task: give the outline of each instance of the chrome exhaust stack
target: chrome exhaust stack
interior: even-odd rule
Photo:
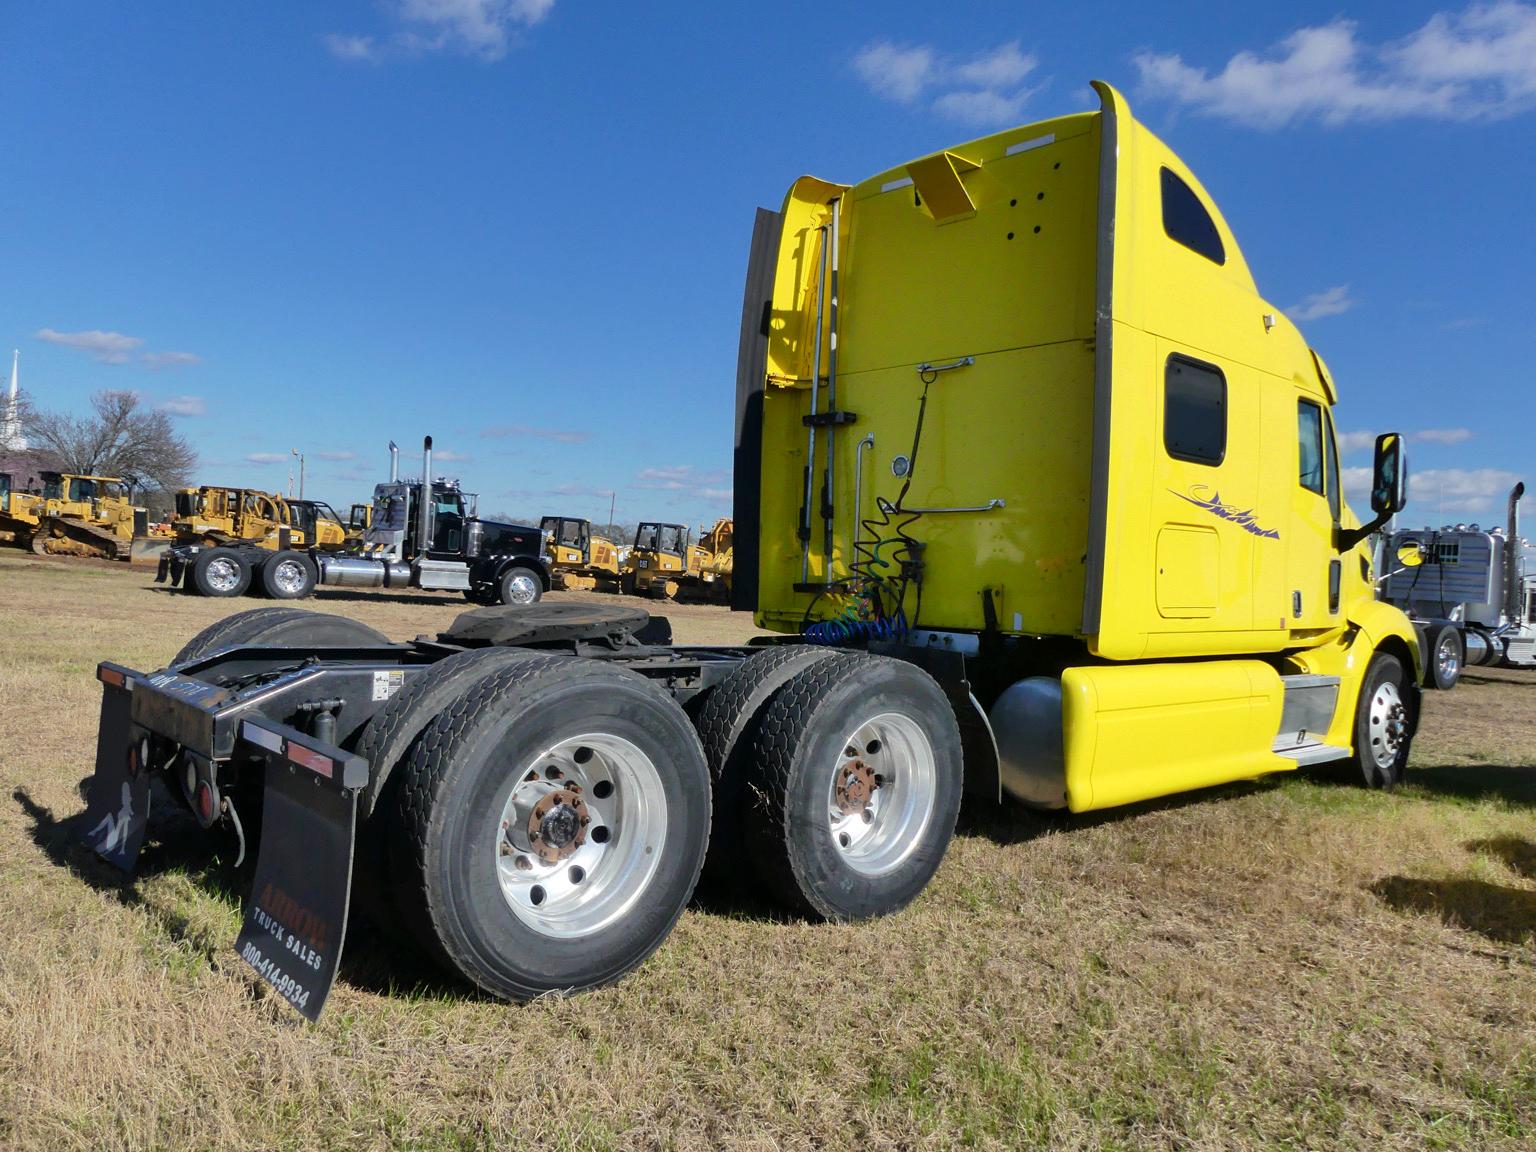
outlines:
[[[1524,482],[1518,482],[1511,491],[1508,503],[1507,534],[1504,545],[1504,597],[1503,610],[1507,623],[1514,625],[1522,618],[1523,575],[1522,550],[1518,505],[1525,492]]]
[[[417,552],[418,556],[425,556],[431,540],[433,501],[432,474],[431,470],[432,458],[432,436],[424,437],[423,446],[423,460],[421,486],[418,498],[418,523]]]
[[[399,467],[399,450],[397,445],[391,440],[389,443],[389,448],[391,460],[389,480],[393,484],[398,481]]]

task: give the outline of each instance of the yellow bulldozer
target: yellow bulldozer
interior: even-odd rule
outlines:
[[[679,524],[645,522],[638,526],[634,545],[620,566],[620,589],[623,593],[662,599],[692,599],[725,602],[729,600],[732,557],[733,521],[723,517],[710,529],[702,533],[698,544],[692,543],[689,529]]]
[[[616,590],[620,580],[620,567],[617,548],[611,540],[593,534],[590,520],[547,515],[540,522],[540,530],[545,539],[554,586],[563,590]]]
[[[21,493],[10,490],[10,477],[6,477],[0,530],[10,532],[15,543],[38,554],[77,555],[129,561],[135,536],[143,536],[147,527],[147,512],[131,503],[125,483],[120,477],[83,475],[46,471],[40,473],[42,493]]]

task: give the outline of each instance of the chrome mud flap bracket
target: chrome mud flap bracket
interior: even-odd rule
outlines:
[[[242,720],[237,741],[237,752],[265,760],[263,823],[252,888],[236,947],[242,959],[287,1003],[312,1023],[318,1019],[337,975],[347,921],[359,794],[369,778],[366,760],[280,724],[264,720]]]
[[[96,673],[104,688],[96,744],[95,772],[88,785],[87,808],[81,823],[81,841],[105,861],[127,872],[133,871],[145,836],[149,802],[149,774],[142,759],[141,730],[131,720],[131,708],[137,673],[120,665],[101,663]]]

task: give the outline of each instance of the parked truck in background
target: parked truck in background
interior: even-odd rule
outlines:
[[[1478,525],[1448,525],[1438,529],[1397,529],[1382,533],[1382,554],[1390,559],[1406,548],[1416,553],[1421,562],[1389,571],[1382,582],[1381,598],[1405,611],[1415,625],[1425,657],[1425,686],[1448,689],[1455,685],[1464,667],[1504,664],[1519,667],[1536,667],[1536,574],[1526,571],[1518,505],[1526,488],[1522,481],[1509,491],[1505,526],[1486,529]]]
[[[674,645],[664,621],[618,603],[472,609],[439,635],[395,644],[355,621],[278,607],[230,617],[193,638],[166,669],[148,674],[106,662],[97,766],[84,825],[97,852],[130,868],[144,835],[149,777],[165,775],[203,825],[245,829],[262,809],[254,882],[238,947],[245,960],[293,1006],[313,1019],[333,982],[351,899],[393,930],[402,927],[448,970],[490,994],[517,999],[611,983],[665,939],[700,876],[755,887],[796,914],[841,921],[891,913],[918,896],[943,858],[962,798],[1081,812],[1332,761],[1364,787],[1389,787],[1401,780],[1418,716],[1420,658],[1415,630],[1400,610],[1377,599],[1367,540],[1407,499],[1402,437],[1377,438],[1369,524],[1343,502],[1332,411],[1336,385],[1294,325],[1260,295],[1232,233],[1194,174],[1099,83],[1100,109],[999,132],[848,184],[804,177],[754,223],[740,336],[736,405],[734,597],[778,642],[736,647]]]
[[[532,604],[550,587],[550,571],[541,536],[537,528],[478,519],[473,496],[451,481],[403,481],[398,478],[398,452],[391,443],[391,481],[375,486],[371,512],[360,535],[345,528],[329,506],[317,501],[275,501],[284,523],[274,549],[270,540],[213,546],[187,545],[169,550],[156,579],[206,596],[227,597],[259,593],[278,600],[305,599],[319,586],[371,587],[461,591],[468,600],[486,604]],[[347,544],[346,550],[303,545],[317,537]],[[424,438],[423,477],[431,474],[431,437]],[[351,522],[359,520],[354,506]]]

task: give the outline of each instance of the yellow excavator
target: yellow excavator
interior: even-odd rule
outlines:
[[[593,534],[590,520],[547,515],[540,522],[540,532],[545,538],[554,586],[564,590],[616,590],[621,579],[617,548],[611,540]]]

